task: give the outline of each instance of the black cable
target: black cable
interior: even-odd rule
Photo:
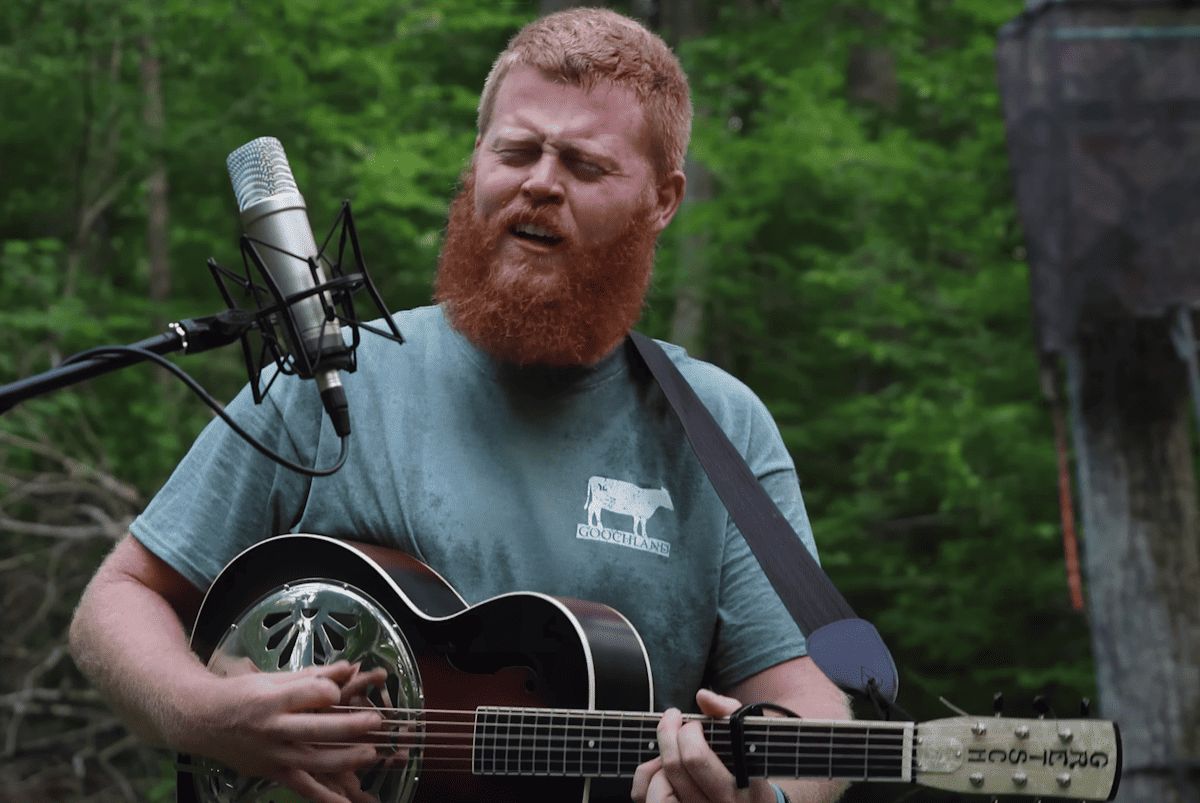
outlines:
[[[89,349],[70,356],[61,363],[64,365],[79,362],[108,354],[135,354],[146,360],[152,361],[170,371],[186,385],[210,407],[232,430],[263,455],[282,466],[303,475],[314,477],[329,476],[341,469],[348,455],[348,437],[342,437],[339,457],[335,465],[328,469],[309,468],[288,460],[273,452],[238,425],[222,408],[219,402],[191,377],[172,362],[157,354],[148,350],[131,346],[102,346]]]

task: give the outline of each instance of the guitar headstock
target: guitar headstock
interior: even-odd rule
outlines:
[[[1086,719],[1023,719],[963,716],[930,721],[917,725],[914,741],[913,779],[919,784],[961,793],[1064,798],[1097,801],[1111,800],[1115,795],[1121,769],[1121,743],[1116,723]]]

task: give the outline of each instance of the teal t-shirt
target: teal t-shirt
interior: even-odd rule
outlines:
[[[353,426],[346,465],[331,477],[311,479],[264,459],[219,420],[210,424],[131,529],[138,540],[202,589],[238,552],[267,537],[290,531],[371,541],[402,550],[435,568],[470,604],[511,591],[532,591],[602,602],[622,612],[640,632],[651,659],[657,708],[695,709],[694,692],[707,680],[719,691],[805,651],[803,637],[773,591],[691,450],[679,421],[652,377],[632,368],[626,344],[594,366],[561,370],[523,369],[492,359],[448,326],[440,307],[424,307],[395,315],[403,346],[364,332],[356,372],[343,374]],[[766,408],[746,386],[715,366],[690,358],[678,347],[662,344],[810,550],[816,554],[793,463]],[[227,408],[243,426],[276,451],[306,465],[332,466],[341,446],[320,405],[314,384],[280,376],[262,405],[255,406],[247,388]]]

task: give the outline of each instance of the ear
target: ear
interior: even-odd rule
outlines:
[[[655,192],[656,198],[655,211],[653,217],[653,224],[657,234],[664,230],[674,217],[684,197],[687,182],[685,174],[679,170],[675,170],[666,176],[657,186]]]

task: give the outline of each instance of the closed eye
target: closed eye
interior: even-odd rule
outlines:
[[[541,154],[540,149],[520,148],[522,149],[507,148],[509,149],[499,149],[495,151],[503,163],[507,165],[522,165],[531,164],[537,161]]]
[[[612,171],[573,149],[567,149],[559,153],[562,163],[582,181],[595,181],[607,176]],[[543,155],[543,148],[531,146],[494,147],[493,151],[504,165],[514,167],[526,167],[537,163]]]
[[[572,158],[565,159],[569,169],[579,177],[585,180],[595,180],[604,177],[608,172],[604,167],[584,159]]]

